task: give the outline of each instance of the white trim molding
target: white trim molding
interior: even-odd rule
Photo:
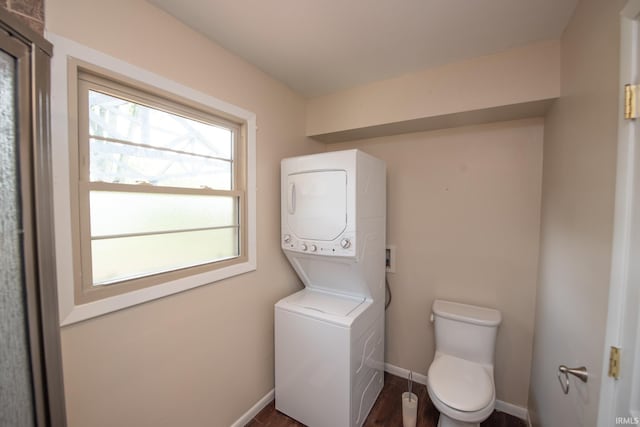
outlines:
[[[496,404],[495,409],[523,420],[528,423],[529,418],[529,414],[527,409],[523,407],[519,406],[500,400],[496,400]]]
[[[495,409],[523,420],[530,425],[528,409],[510,403],[499,400],[496,400],[496,404]],[[385,363],[384,368],[386,372],[404,378],[408,377],[410,371],[406,369],[398,367],[389,363]],[[425,375],[414,372],[412,377],[415,382],[427,386],[427,376]]]
[[[51,126],[53,153],[54,220],[56,239],[56,260],[60,322],[63,326],[207,284],[252,271],[257,268],[256,251],[256,114],[211,96],[55,34],[47,32],[46,37],[55,45],[55,54],[52,59],[51,78]],[[84,304],[76,304],[74,297],[74,263],[72,247],[71,201],[69,165],[68,83],[68,57],[73,57],[180,96],[223,112],[245,123],[247,127],[247,200],[248,204],[247,233],[248,241],[247,262],[236,264],[230,266]]]
[[[275,389],[272,389],[237,420],[229,427],[243,427],[247,424],[263,409],[275,398]]]
[[[384,363],[384,371],[396,376],[406,378],[408,377],[410,371],[406,369],[398,367],[388,363]],[[415,382],[427,386],[427,376],[422,374],[416,373],[414,371],[412,377]]]

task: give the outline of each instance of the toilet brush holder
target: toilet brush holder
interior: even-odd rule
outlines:
[[[414,393],[404,392],[402,395],[402,405],[403,427],[416,427],[417,418],[417,414],[418,398]]]
[[[402,407],[403,427],[416,427],[417,418],[418,396],[412,392],[412,387],[413,383],[412,378],[412,372],[410,372],[408,379],[408,392],[404,392],[402,395]]]

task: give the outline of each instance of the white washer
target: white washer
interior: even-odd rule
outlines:
[[[318,427],[354,426],[362,425],[383,385],[383,367],[381,363],[384,357],[383,318],[376,312],[370,299],[338,295],[318,290],[304,289],[278,302],[275,309],[276,385],[276,409],[309,426]]]
[[[386,182],[385,163],[359,150],[346,150],[285,159],[281,163],[282,218],[281,246],[287,258],[304,284],[305,289],[281,300],[275,305],[275,381],[276,409],[311,427],[358,427],[362,425],[383,386],[384,344]]]

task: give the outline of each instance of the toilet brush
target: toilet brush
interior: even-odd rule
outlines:
[[[408,392],[402,393],[402,404],[403,426],[406,427],[415,427],[417,420],[417,412],[418,400],[417,395],[412,392],[413,382],[413,378],[412,371],[409,371],[408,380]]]

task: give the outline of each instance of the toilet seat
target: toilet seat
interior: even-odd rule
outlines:
[[[460,411],[448,406],[439,400],[431,388],[427,386],[429,397],[436,408],[441,415],[440,420],[445,416],[459,423],[470,423],[469,426],[477,426],[479,427],[480,423],[487,419],[491,414],[495,408],[495,400],[492,400],[488,406],[479,411],[471,412],[466,412]],[[443,425],[439,422],[438,426]]]
[[[481,411],[495,401],[495,394],[492,374],[485,366],[448,355],[441,354],[436,356],[429,369],[427,379],[429,388],[439,401],[450,408],[460,412],[472,412]]]

